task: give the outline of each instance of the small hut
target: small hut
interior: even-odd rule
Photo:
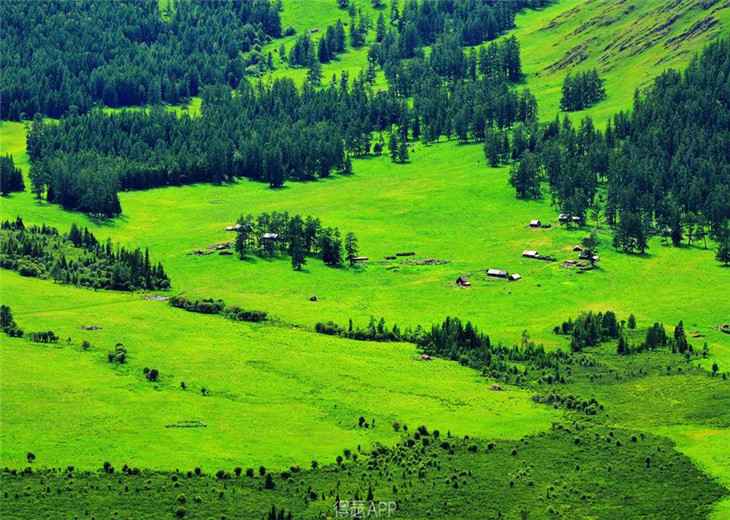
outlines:
[[[538,251],[530,250],[525,250],[527,251],[523,251],[522,256],[526,258],[538,259],[540,256]]]
[[[559,214],[558,220],[562,223],[567,222],[570,220],[571,216],[570,214],[562,213],[564,214]]]
[[[582,222],[582,218],[579,216],[572,216],[571,221],[572,219],[572,222],[579,224]]]
[[[355,263],[364,262],[369,260],[369,257],[365,256],[357,256],[359,257],[354,257],[352,258],[352,262]]]
[[[541,221],[536,219],[530,221],[529,227],[534,228],[540,228],[542,225]]]
[[[498,384],[492,384],[490,388],[494,391],[501,391],[504,389]]]
[[[583,251],[583,249],[580,245],[576,245],[573,249],[574,252],[579,252]]]
[[[495,269],[488,269],[486,275],[492,277],[503,278],[507,278],[509,277],[509,273],[507,270]]]
[[[516,273],[513,273],[513,274],[509,276],[509,281],[517,281],[521,279],[522,278],[520,274]]]
[[[470,283],[466,277],[467,276],[459,276],[461,277],[457,278],[456,283],[458,286],[467,287],[471,286],[471,281]]]
[[[277,240],[279,236],[277,233],[272,233],[268,232],[270,233],[264,233],[262,237],[265,240]]]
[[[421,361],[431,361],[431,356],[425,353],[421,355]]]

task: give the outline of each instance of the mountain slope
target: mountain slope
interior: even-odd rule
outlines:
[[[604,120],[613,112],[630,107],[634,89],[646,87],[652,79],[668,68],[683,68],[695,53],[708,42],[730,31],[730,0],[591,0],[569,1],[564,0],[540,11],[526,11],[517,18],[518,29],[514,33],[521,43],[523,67],[526,77],[526,84],[538,98],[541,119],[551,119],[559,109],[561,83],[568,72],[587,69],[595,67],[606,81],[608,99],[589,110],[597,119]]]

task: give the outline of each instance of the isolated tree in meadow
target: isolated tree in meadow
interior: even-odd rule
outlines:
[[[6,305],[0,305],[0,328],[5,331],[6,331],[15,325],[15,322],[10,307]]]
[[[354,265],[354,258],[358,256],[359,250],[358,245],[358,241],[356,235],[352,232],[348,232],[345,238],[345,246],[346,258],[349,262],[351,266]]]
[[[712,366],[712,371],[713,377],[715,376],[719,369],[719,367],[717,363],[715,361]]]
[[[629,315],[627,325],[629,329],[636,329],[637,324],[636,323],[636,319],[633,313]]]
[[[32,452],[28,452],[26,456],[28,463],[33,463],[36,458],[36,457]]]

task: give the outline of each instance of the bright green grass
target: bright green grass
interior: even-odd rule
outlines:
[[[136,295],[82,290],[2,272],[2,301],[12,306],[17,323],[27,331],[53,329],[63,340],[57,345],[34,344],[24,339],[2,338],[2,464],[20,468],[28,451],[34,452],[42,466],[98,467],[104,459],[119,467],[125,463],[141,467],[170,469],[231,464],[282,467],[315,459],[329,462],[344,449],[379,441],[390,444],[398,438],[390,425],[395,421],[415,427],[423,424],[459,435],[516,438],[548,427],[560,415],[548,407],[533,404],[527,392],[512,387],[506,392],[493,392],[476,372],[447,361],[421,362],[413,345],[358,342],[333,338],[286,327],[248,324],[188,313]],[[123,366],[108,364],[106,354],[120,341],[129,351],[129,362]],[[164,425],[183,420],[203,420],[208,428],[166,429]],[[146,382],[143,367],[158,368],[162,377],[158,384]],[[358,417],[376,420],[375,429],[358,428]],[[93,347],[86,353],[79,346],[82,340],[90,341]],[[102,326],[102,330],[84,331],[81,326]],[[187,392],[178,388],[182,380],[189,386]],[[211,395],[202,397],[200,388],[206,388]]]
[[[671,438],[676,443],[675,448],[679,451],[690,457],[697,466],[710,475],[718,479],[720,483],[730,488],[730,433],[729,429],[710,428],[694,425],[686,425],[659,428],[654,432]],[[726,498],[715,504],[713,513],[708,517],[712,520],[725,520],[730,518],[730,499]]]
[[[557,2],[542,11],[526,10],[516,18],[517,28],[513,33],[521,43],[521,57],[527,85],[537,97],[542,120],[552,119],[559,110],[562,83],[566,74],[572,70],[585,70],[595,67],[606,81],[607,99],[587,111],[578,113],[578,118],[587,113],[602,123],[614,113],[631,107],[634,89],[647,87],[666,68],[683,68],[689,61],[693,53],[700,51],[707,42],[730,30],[730,3],[717,1],[711,9],[702,9],[700,4],[711,4],[700,0],[629,0],[618,2],[611,0],[574,0]],[[563,67],[550,68],[555,64],[568,61],[565,57],[584,56]],[[702,21],[714,22],[714,26],[703,29]]]
[[[386,157],[355,161],[355,175],[310,183],[289,183],[285,189],[274,191],[262,184],[244,181],[228,186],[201,185],[125,193],[120,196],[125,215],[113,221],[97,223],[80,214],[64,212],[54,205],[37,205],[28,192],[5,198],[1,218],[23,217],[28,222],[45,223],[66,228],[74,221],[91,227],[102,239],[108,236],[123,243],[149,247],[154,257],[162,260],[173,282],[173,290],[195,297],[216,297],[250,308],[262,309],[289,322],[310,325],[329,319],[345,324],[350,317],[363,326],[371,315],[402,326],[429,325],[451,314],[475,321],[495,339],[512,343],[526,328],[536,340],[557,344],[551,328],[584,309],[614,309],[623,320],[633,311],[642,327],[660,320],[671,326],[684,319],[687,329],[702,332],[723,366],[730,365],[730,337],[711,328],[727,320],[725,287],[730,281],[730,271],[716,264],[712,250],[668,247],[655,238],[646,258],[616,253],[610,248],[611,235],[602,235],[601,269],[580,275],[558,267],[563,259],[577,257],[571,249],[588,231],[568,231],[557,226],[555,209],[546,201],[529,202],[517,200],[507,181],[507,170],[486,168],[480,147],[448,143],[427,147],[417,145],[410,164],[394,166]],[[420,259],[431,257],[451,262],[440,266],[406,266],[393,270],[373,262],[365,268],[331,269],[312,257],[302,273],[293,271],[287,259],[252,259],[243,263],[233,257],[188,255],[192,250],[234,238],[223,230],[241,214],[275,210],[319,216],[325,224],[358,234],[362,253],[376,261],[400,251],[414,250]],[[484,269],[498,267],[522,274],[524,279],[514,284],[485,278]],[[535,249],[558,258],[560,262],[550,263],[520,258],[523,249]],[[551,230],[529,230],[526,224],[535,217],[554,224]],[[461,274],[469,274],[474,285],[466,290],[453,283]],[[316,294],[320,300],[314,304],[307,299]]]

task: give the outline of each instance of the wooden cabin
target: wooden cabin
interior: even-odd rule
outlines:
[[[486,276],[501,278],[508,278],[510,273],[506,270],[496,269],[488,269],[486,273],[488,275]]]
[[[513,273],[513,274],[509,276],[509,281],[517,281],[521,279],[522,278],[520,274],[516,273]]]
[[[456,283],[458,286],[467,287],[471,286],[471,281],[470,283],[466,277],[467,276],[459,276],[461,277],[457,278]]]
[[[536,259],[540,258],[539,252],[538,251],[530,250],[525,250],[527,251],[523,251],[522,256],[526,258],[531,258]]]
[[[542,225],[541,221],[536,219],[535,220],[531,220],[529,226],[533,228],[540,228]]]

